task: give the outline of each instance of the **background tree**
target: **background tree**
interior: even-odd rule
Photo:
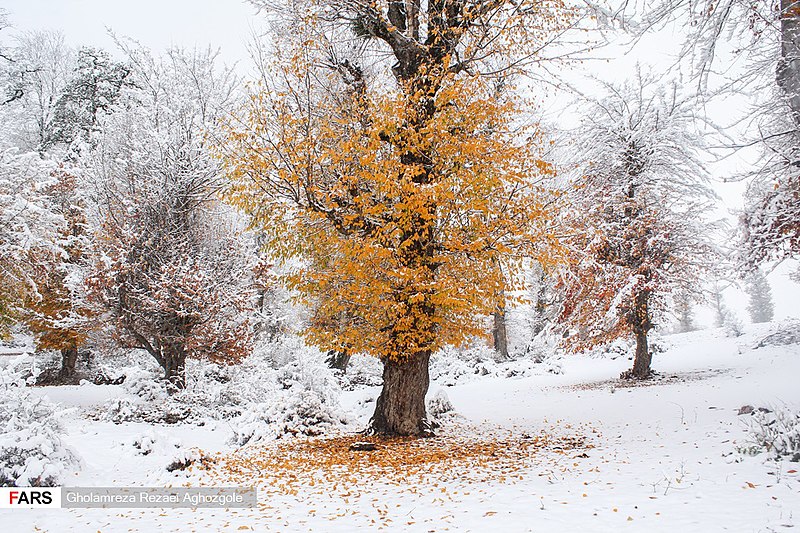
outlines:
[[[24,94],[21,77],[26,73],[21,72],[16,68],[15,51],[10,47],[0,45],[0,106],[4,106],[13,102],[21,98]],[[0,32],[8,28],[10,24],[8,12],[0,7]]]
[[[245,353],[251,337],[246,313],[254,303],[251,251],[237,233],[238,225],[233,213],[217,200],[219,166],[210,153],[208,139],[227,105],[231,105],[236,81],[230,70],[218,68],[213,51],[188,54],[176,49],[160,60],[144,49],[125,47],[135,86],[103,121],[97,146],[84,156],[95,183],[98,206],[98,254],[89,280],[93,298],[113,322],[118,338],[126,346],[144,349],[160,364],[173,388],[185,387],[184,369],[186,357],[206,357],[217,360],[232,360]]]
[[[21,318],[23,322],[35,336],[37,348],[47,350],[58,350],[61,354],[61,364],[58,379],[64,381],[75,379],[78,349],[83,345],[92,326],[92,311],[85,297],[82,276],[87,263],[91,246],[85,213],[85,205],[78,187],[78,181],[73,173],[62,167],[51,172],[55,181],[44,189],[47,210],[63,219],[52,247],[32,249],[27,258],[36,283],[36,290],[27,296]]]
[[[15,133],[14,144],[24,151],[37,151],[43,154],[52,144],[52,124],[57,102],[63,93],[74,65],[74,51],[66,45],[62,34],[54,31],[37,31],[20,34],[14,49],[14,67],[13,76],[16,80],[16,90],[21,91],[21,96],[12,103],[17,115],[16,121],[20,127]]]
[[[697,297],[690,294],[680,293],[674,298],[674,313],[678,322],[676,328],[676,332],[681,333],[685,333],[693,331],[697,329],[694,314],[694,304]]]
[[[711,301],[714,312],[714,326],[718,328],[723,327],[731,320],[731,312],[725,303],[723,295],[724,287],[719,279],[715,279],[711,289]]]
[[[729,178],[749,180],[741,222],[741,242],[737,249],[738,268],[744,276],[763,263],[798,257],[800,250],[800,184],[796,171],[800,153],[800,14],[796,0],[755,1],[733,0],[671,1],[657,2],[626,2],[619,4],[614,16],[640,31],[663,28],[665,24],[676,23],[689,29],[681,56],[690,60],[701,89],[720,97],[747,94],[753,103],[736,125],[745,131],[740,139],[729,139],[729,146],[735,150],[757,146],[761,154],[751,170]],[[741,65],[728,80],[714,68],[718,57],[732,54]],[[707,91],[711,74],[717,74],[714,91]]]
[[[370,4],[346,0],[328,4],[309,2],[301,11],[313,14],[306,44],[289,52],[290,59],[275,70],[273,85],[254,95],[239,127],[232,127],[226,157],[232,201],[252,216],[254,225],[270,236],[269,247],[280,257],[304,256],[311,266],[290,277],[289,283],[307,298],[335,292],[324,315],[329,318],[344,310],[354,317],[340,330],[309,328],[309,339],[332,351],[344,345],[382,358],[384,383],[369,429],[378,434],[420,435],[429,433],[424,401],[429,382],[428,365],[431,354],[446,342],[458,343],[483,328],[479,316],[493,313],[503,282],[498,265],[503,264],[512,280],[522,256],[539,254],[533,248],[546,242],[549,217],[535,181],[551,173],[550,167],[537,156],[537,136],[526,138],[516,127],[514,102],[498,100],[491,84],[479,75],[482,69],[502,75],[514,66],[535,62],[544,37],[566,24],[568,12],[560,3],[511,2],[381,2]],[[334,97],[325,94],[320,57],[327,57],[327,29],[349,27],[382,54],[390,52],[392,83],[371,85],[349,105],[338,106]]]
[[[60,216],[50,211],[43,190],[54,181],[51,175],[53,165],[48,160],[42,160],[37,153],[20,153],[17,149],[0,146],[0,337],[5,337],[10,331],[10,327],[17,323],[23,310],[23,301],[37,291],[37,279],[30,260],[33,253],[57,253],[56,235],[64,220]]]
[[[119,96],[122,89],[130,84],[130,70],[126,65],[112,60],[107,52],[101,49],[86,47],[81,47],[77,53],[76,65],[67,83],[55,104],[49,128],[47,143],[60,143],[68,145],[78,138],[88,143],[91,132],[96,131],[101,115],[109,112]]]
[[[702,142],[693,132],[692,100],[679,97],[676,86],[658,86],[639,75],[633,82],[621,87],[609,87],[606,97],[589,105],[579,136],[581,149],[572,196],[573,207],[567,216],[572,232],[570,243],[571,259],[560,275],[565,298],[561,321],[578,331],[568,341],[572,349],[582,349],[620,337],[634,336],[636,347],[633,367],[628,376],[645,379],[650,374],[651,356],[648,346],[648,335],[659,316],[669,311],[671,294],[677,291],[697,292],[698,281],[713,259],[713,248],[704,237],[709,231],[702,218],[713,194],[704,183],[705,171],[696,154]]]
[[[746,290],[749,296],[748,311],[754,324],[773,321],[774,313],[774,305],[772,300],[771,289],[766,277],[760,269],[756,269],[748,278],[746,284]]]

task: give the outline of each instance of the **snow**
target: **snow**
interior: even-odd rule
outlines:
[[[562,374],[546,372],[509,379],[492,374],[447,386],[433,381],[429,398],[448,399],[458,414],[442,420],[441,439],[484,438],[514,435],[586,436],[589,448],[559,450],[547,447],[533,451],[512,475],[476,480],[469,469],[441,473],[433,466],[428,474],[412,472],[404,485],[393,484],[389,478],[362,473],[351,486],[334,486],[335,470],[299,474],[297,494],[280,493],[275,487],[262,486],[258,508],[233,510],[205,509],[91,509],[19,510],[4,515],[8,531],[63,530],[142,531],[225,530],[288,531],[350,531],[361,528],[407,531],[482,530],[513,531],[783,531],[800,525],[800,480],[797,463],[772,461],[767,453],[749,457],[736,451],[748,441],[748,415],[737,415],[743,405],[800,407],[800,344],[755,346],[781,326],[774,323],[747,326],[743,336],[730,339],[720,328],[662,337],[664,352],[655,355],[654,366],[661,378],[648,386],[624,387],[614,378],[631,365],[627,357],[569,356],[562,361]],[[144,486],[220,484],[218,475],[204,470],[167,472],[165,467],[177,458],[216,453],[230,454],[239,447],[230,444],[231,430],[227,423],[164,425],[127,422],[120,424],[89,419],[85,416],[121,390],[117,387],[87,386],[35,388],[31,391],[74,408],[63,423],[68,432],[63,440],[84,459],[84,465],[65,486]],[[370,415],[379,386],[357,386],[341,393],[341,402],[363,426]],[[239,451],[258,453],[259,448],[246,447]],[[249,483],[259,484],[257,475]]]

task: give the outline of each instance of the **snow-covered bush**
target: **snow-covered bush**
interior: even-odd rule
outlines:
[[[350,418],[340,405],[341,388],[334,373],[325,363],[325,355],[313,348],[307,347],[297,339],[291,338],[278,345],[273,345],[271,351],[257,350],[252,357],[257,360],[261,358],[280,366],[271,373],[262,375],[263,380],[272,379],[273,388],[261,398],[247,406],[242,415],[232,420],[231,425],[234,431],[233,441],[240,445],[261,440],[269,440],[296,435],[313,436],[341,428],[350,422]]]
[[[144,432],[136,436],[133,440],[132,445],[137,451],[136,453],[142,455],[147,455],[154,453],[159,456],[164,455],[174,454],[176,450],[182,450],[181,440],[169,437],[151,428]]]
[[[30,393],[24,385],[35,378],[36,373],[29,356],[23,354],[0,370],[0,486],[54,486],[59,484],[69,472],[79,468],[81,461],[74,451],[63,442],[64,428],[61,422],[64,412],[55,405]]]
[[[768,346],[781,346],[795,344],[800,344],[800,321],[793,319],[789,319],[779,325],[774,333],[768,335],[758,342],[755,348],[760,348]]]
[[[741,320],[738,316],[731,312],[725,317],[724,328],[726,336],[731,337],[738,337],[742,336],[744,332],[744,328],[743,324]]]
[[[307,346],[297,337],[287,336],[260,345],[237,365],[221,365],[206,361],[189,360],[186,367],[187,385],[185,390],[170,395],[157,369],[146,370],[134,368],[123,369],[127,377],[122,386],[125,395],[107,402],[102,418],[119,423],[129,421],[143,421],[153,423],[203,423],[209,420],[228,420],[234,432],[234,441],[240,444],[263,439],[273,439],[288,435],[317,435],[347,423],[349,418],[339,403],[341,388],[334,373],[325,363],[325,354]]]
[[[36,359],[32,354],[24,353],[13,358],[0,368],[0,389],[6,390],[12,387],[22,387],[35,384],[41,370]]]
[[[603,358],[616,359],[620,357],[629,357],[634,351],[635,345],[629,338],[619,338],[607,343],[598,345],[585,352],[584,353],[590,357],[597,358]]]
[[[165,383],[153,372],[140,367],[134,366],[118,369],[125,377],[121,387],[126,395],[108,400],[105,405],[105,411],[101,415],[102,419],[118,423],[129,421],[140,421],[155,422],[162,421],[170,403]]]
[[[456,417],[458,416],[449,398],[443,389],[439,389],[427,402],[427,409],[428,417],[435,426],[441,425],[446,419]]]
[[[439,385],[451,386],[461,383],[472,381],[483,376],[502,378],[519,378],[542,374],[546,372],[560,374],[561,368],[560,360],[556,357],[531,352],[510,361],[497,362],[494,350],[488,346],[478,345],[465,348],[445,347],[433,355],[430,366],[430,378]]]
[[[754,455],[764,452],[771,454],[776,460],[786,458],[794,462],[800,462],[800,411],[785,406],[772,409],[764,408],[753,409],[747,422],[748,428],[748,442],[739,448],[740,453]]]

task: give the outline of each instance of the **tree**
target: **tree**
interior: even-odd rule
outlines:
[[[506,323],[506,316],[505,293],[504,289],[501,289],[498,296],[498,302],[492,314],[492,330],[493,346],[500,360],[508,360],[510,356],[508,348],[508,337]]]
[[[56,102],[49,128],[48,143],[60,143],[70,145],[76,138],[87,142],[91,133],[96,130],[101,113],[108,113],[124,88],[130,85],[130,69],[124,64],[112,61],[106,51],[97,48],[83,47],[78,50],[76,64],[67,84]]]
[[[561,304],[560,297],[556,290],[557,280],[553,272],[549,272],[539,264],[534,264],[528,276],[528,282],[530,294],[529,300],[532,305],[532,314],[529,319],[532,336],[536,337],[551,325],[556,323]]]
[[[255,301],[252,252],[240,235],[234,214],[217,200],[219,165],[212,156],[208,141],[225,107],[232,102],[236,81],[229,69],[218,69],[213,51],[187,53],[172,49],[164,59],[156,59],[147,51],[129,46],[126,50],[136,88],[129,91],[102,121],[96,147],[83,155],[98,191],[98,251],[89,280],[92,298],[113,323],[117,337],[125,346],[144,349],[158,362],[173,390],[185,387],[185,362],[188,356],[231,362],[245,353],[249,346],[251,334],[247,316]]]
[[[499,73],[536,59],[537,40],[563,25],[568,11],[558,3],[448,1],[371,3],[346,0],[329,3],[308,2],[312,38],[287,52],[288,60],[276,68],[271,85],[254,95],[238,126],[233,125],[224,157],[231,184],[229,199],[252,216],[253,225],[268,234],[270,251],[283,258],[301,256],[307,264],[287,281],[311,303],[316,295],[335,294],[335,298],[321,301],[323,317],[334,317],[343,311],[353,318],[336,329],[309,327],[308,339],[329,350],[349,346],[382,359],[384,384],[370,424],[370,432],[389,435],[429,435],[424,399],[429,385],[428,366],[431,354],[445,343],[458,343],[482,330],[482,317],[493,313],[504,282],[500,271],[512,280],[524,255],[541,257],[551,218],[537,182],[553,172],[538,155],[538,135],[525,137],[514,122],[518,111],[510,97],[504,101],[481,71]],[[364,91],[325,91],[327,50],[325,29],[349,27],[382,54],[391,53],[393,83],[367,83]]]
[[[24,73],[18,72],[15,66],[14,51],[4,46],[0,46],[0,106],[4,106],[13,102],[21,98],[24,93],[20,82],[19,75]],[[9,28],[8,13],[5,9],[0,9],[0,31]]]
[[[747,280],[746,288],[749,296],[748,313],[749,311],[753,323],[759,323],[770,322],[774,316],[774,306],[772,300],[770,285],[765,276],[758,268]]]
[[[37,153],[20,153],[17,149],[5,147],[0,144],[0,337],[4,337],[10,332],[9,328],[19,320],[25,299],[37,291],[38,281],[30,260],[33,253],[57,253],[57,233],[63,222],[63,218],[48,209],[48,203],[42,191],[53,182],[51,161],[41,159]]]
[[[675,297],[674,309],[678,322],[676,329],[676,332],[681,333],[685,333],[693,331],[697,329],[695,322],[693,305],[695,301],[696,297],[690,294],[680,293]]]
[[[800,186],[796,171],[800,157],[800,9],[796,0],[781,0],[758,2],[740,0],[664,1],[658,2],[624,2],[616,13],[618,17],[636,22],[632,26],[649,30],[673,21],[689,29],[682,55],[691,59],[701,88],[707,89],[709,75],[716,70],[714,65],[720,55],[719,43],[730,41],[733,56],[745,67],[737,70],[732,79],[723,80],[722,88],[715,91],[723,97],[733,94],[750,94],[754,103],[748,111],[747,129],[744,141],[731,141],[731,148],[738,149],[757,146],[761,153],[752,170],[730,178],[749,179],[744,208],[740,218],[740,242],[736,253],[739,270],[746,275],[763,263],[798,257],[800,253]]]
[[[78,353],[92,327],[92,310],[85,298],[82,281],[82,269],[86,267],[91,246],[85,213],[85,205],[74,174],[62,166],[51,173],[55,181],[43,190],[47,210],[62,219],[52,247],[40,247],[29,252],[28,259],[32,274],[36,280],[36,290],[27,296],[21,318],[36,338],[36,348],[61,351],[61,366],[58,378],[63,381],[75,378]]]
[[[712,301],[714,313],[714,326],[718,328],[723,327],[731,320],[731,312],[724,301],[723,292],[723,287],[718,279],[715,279],[712,288]]]
[[[641,379],[650,376],[651,356],[648,346],[648,334],[658,318],[669,310],[671,294],[680,290],[694,293],[702,273],[713,261],[713,248],[705,238],[709,231],[702,218],[714,193],[704,184],[705,172],[696,153],[701,143],[699,135],[692,133],[692,101],[678,95],[676,86],[659,86],[639,75],[635,81],[621,87],[608,86],[605,98],[591,104],[578,136],[581,147],[572,197],[573,208],[567,215],[572,234],[569,246],[571,260],[567,262],[559,278],[566,297],[560,320],[578,332],[567,340],[572,349],[582,349],[617,338],[633,336],[636,344],[634,363],[628,376]]]
[[[73,51],[65,44],[63,34],[51,31],[24,32],[19,38],[14,51],[14,62],[12,74],[16,81],[14,87],[20,96],[12,103],[19,116],[18,121],[22,128],[15,132],[15,144],[24,151],[37,151],[43,154],[52,144],[52,123],[57,101],[62,95],[74,63]]]

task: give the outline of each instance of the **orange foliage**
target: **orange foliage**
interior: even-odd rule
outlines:
[[[58,247],[52,249],[36,248],[28,252],[28,260],[36,285],[36,291],[28,294],[24,306],[23,318],[25,323],[36,336],[37,348],[51,350],[73,349],[82,346],[89,332],[92,313],[89,306],[79,301],[71,292],[66,283],[70,268],[78,266],[85,258],[86,220],[83,213],[83,205],[76,197],[77,184],[75,176],[61,168],[52,172],[57,181],[45,191],[55,211],[65,219],[58,235]]]
[[[554,171],[541,157],[539,132],[514,129],[519,103],[500,98],[484,79],[443,74],[434,81],[435,95],[409,89],[387,94],[359,94],[343,101],[337,96],[301,93],[311,74],[295,56],[294,62],[280,70],[282,76],[297,79],[285,89],[255,93],[239,124],[230,126],[223,162],[231,183],[226,198],[252,217],[252,226],[265,234],[268,250],[281,260],[301,256],[304,265],[284,279],[318,315],[306,333],[311,341],[324,349],[361,351],[396,360],[435,350],[447,342],[457,344],[484,329],[479,317],[493,312],[497,294],[518,271],[523,258],[535,257],[546,265],[553,262],[556,244],[551,232],[550,193],[541,185]]]

